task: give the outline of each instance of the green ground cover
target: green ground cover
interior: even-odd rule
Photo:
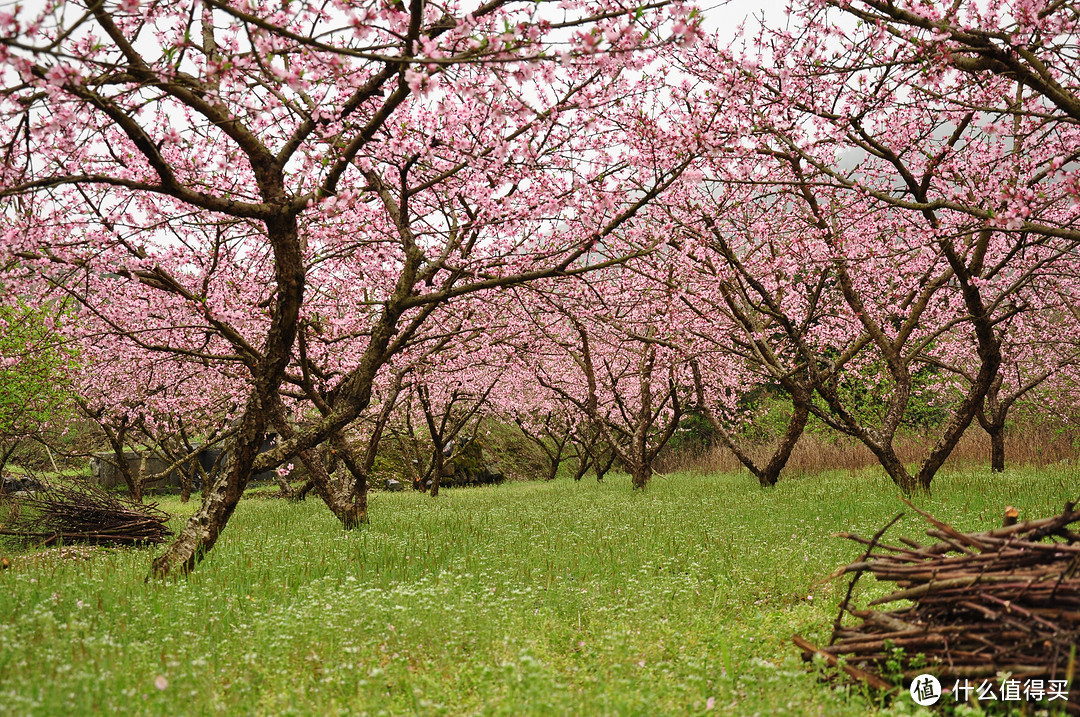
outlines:
[[[82,560],[35,554],[12,556],[12,568],[0,572],[0,714],[388,714],[580,714],[729,714],[862,715],[882,709],[858,690],[832,689],[806,670],[789,641],[793,632],[823,643],[845,583],[818,584],[823,576],[857,556],[858,546],[829,535],[843,529],[868,536],[904,507],[888,479],[869,472],[828,474],[783,481],[775,490],[761,490],[752,477],[680,475],[656,479],[645,494],[632,494],[627,478],[614,476],[604,485],[557,481],[447,491],[437,499],[414,493],[372,495],[370,526],[345,534],[318,500],[298,504],[262,497],[245,500],[210,558],[188,580],[146,583],[149,550],[99,550]],[[995,475],[973,471],[943,475],[920,505],[964,530],[996,526],[1006,503],[1020,507],[1022,518],[1054,514],[1080,487],[1075,467],[1060,467]],[[910,512],[893,531],[918,537],[926,526]],[[905,696],[886,709],[891,714],[913,713],[916,707]],[[192,509],[168,498],[163,507],[179,515]]]

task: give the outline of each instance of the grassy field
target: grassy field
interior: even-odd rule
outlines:
[[[410,493],[373,495],[369,527],[344,533],[317,500],[298,505],[261,496],[244,501],[212,556],[189,579],[169,583],[145,582],[151,550],[94,550],[85,559],[59,558],[55,552],[10,557],[13,567],[0,572],[0,714],[384,714],[589,715],[728,714],[861,715],[869,713],[910,714],[917,708],[906,696],[884,710],[856,689],[830,688],[806,670],[789,641],[792,632],[825,642],[845,583],[820,584],[821,577],[858,556],[858,545],[829,535],[843,529],[868,536],[904,507],[892,485],[873,472],[828,474],[789,480],[766,492],[748,475],[658,477],[645,494],[632,494],[627,479],[615,475],[604,485],[563,481],[447,491],[437,499]],[[996,526],[1006,503],[1018,506],[1023,518],[1053,514],[1080,491],[1075,467],[990,475],[980,471],[943,475],[920,505],[964,530]],[[925,525],[911,511],[890,534],[921,535]],[[163,507],[179,515],[191,509],[168,500]]]

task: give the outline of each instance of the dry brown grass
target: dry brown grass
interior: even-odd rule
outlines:
[[[856,470],[878,465],[876,458],[865,446],[853,439],[805,433],[796,446],[785,469],[787,475],[813,473],[831,469]],[[1045,426],[1030,425],[1017,427],[1006,434],[1006,468],[1020,466],[1038,466],[1076,460],[1080,454],[1073,445],[1074,432],[1061,432]],[[744,471],[736,456],[723,447],[718,446],[707,452],[675,451],[663,455],[656,468],[663,473],[683,471],[707,473]],[[967,466],[989,465],[990,443],[987,433],[973,426],[964,436],[946,463],[945,469]],[[930,446],[933,437],[904,436],[897,439],[896,447],[899,457],[907,464],[919,464]],[[764,463],[774,447],[768,444],[753,448],[749,452],[754,459]]]

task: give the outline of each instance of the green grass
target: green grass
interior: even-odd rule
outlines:
[[[24,554],[0,575],[0,712],[15,714],[491,714],[724,714],[863,715],[879,708],[857,689],[831,688],[805,669],[789,640],[793,632],[824,643],[845,583],[818,584],[824,575],[859,556],[858,545],[829,535],[842,529],[869,536],[903,507],[891,483],[872,472],[853,475],[837,473],[789,480],[766,492],[749,476],[658,477],[645,494],[633,494],[626,479],[616,476],[603,485],[563,481],[447,491],[437,499],[410,493],[373,495],[369,527],[344,533],[316,499],[299,505],[261,497],[246,500],[208,560],[188,580],[145,583],[151,550],[100,551],[84,562]],[[1018,506],[1024,518],[1056,513],[1080,486],[1075,469],[1064,467],[991,476],[976,471],[941,477],[922,506],[964,530],[996,526],[1006,503]],[[926,526],[910,512],[892,532],[919,537]],[[895,715],[915,711],[906,696],[887,709]],[[163,507],[178,514],[191,509],[169,498]]]
[[[12,462],[8,462],[3,468],[3,473],[12,476],[23,476],[31,478],[43,478],[47,479],[64,478],[91,478],[90,467],[88,463],[85,466],[75,467],[66,466],[58,472],[54,471],[45,471],[34,469],[30,469]]]

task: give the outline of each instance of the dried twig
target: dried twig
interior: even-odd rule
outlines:
[[[795,640],[807,658],[818,654],[834,664],[843,656],[845,673],[879,688],[888,662],[900,659],[905,680],[931,670],[941,681],[978,677],[992,680],[1004,672],[1027,679],[1072,680],[1071,656],[1080,642],[1080,538],[1069,526],[1080,521],[1075,503],[1068,503],[1060,515],[1040,520],[1016,522],[1016,515],[1006,512],[1006,526],[985,532],[963,533],[917,508],[932,526],[926,533],[942,542],[926,546],[901,537],[904,548],[880,542],[895,518],[870,540],[849,534],[841,535],[868,547],[859,560],[835,572],[831,578],[854,572],[828,646],[818,649],[801,638]],[[854,582],[865,572],[898,589],[869,603],[870,607],[908,600],[912,605],[889,611],[861,610],[851,605]],[[1080,712],[1080,689],[1071,686],[1066,709]],[[856,625],[843,625],[845,614],[860,620]],[[919,655],[926,667],[911,668],[915,655]]]
[[[9,514],[9,519],[0,531],[0,535],[18,537],[27,542],[51,543],[60,540],[67,542],[86,542],[98,544],[155,544],[164,542],[172,533],[166,524],[170,516],[158,508],[156,503],[146,505],[120,499],[91,484],[77,481],[67,483],[43,482],[43,489],[18,499],[20,511]]]

